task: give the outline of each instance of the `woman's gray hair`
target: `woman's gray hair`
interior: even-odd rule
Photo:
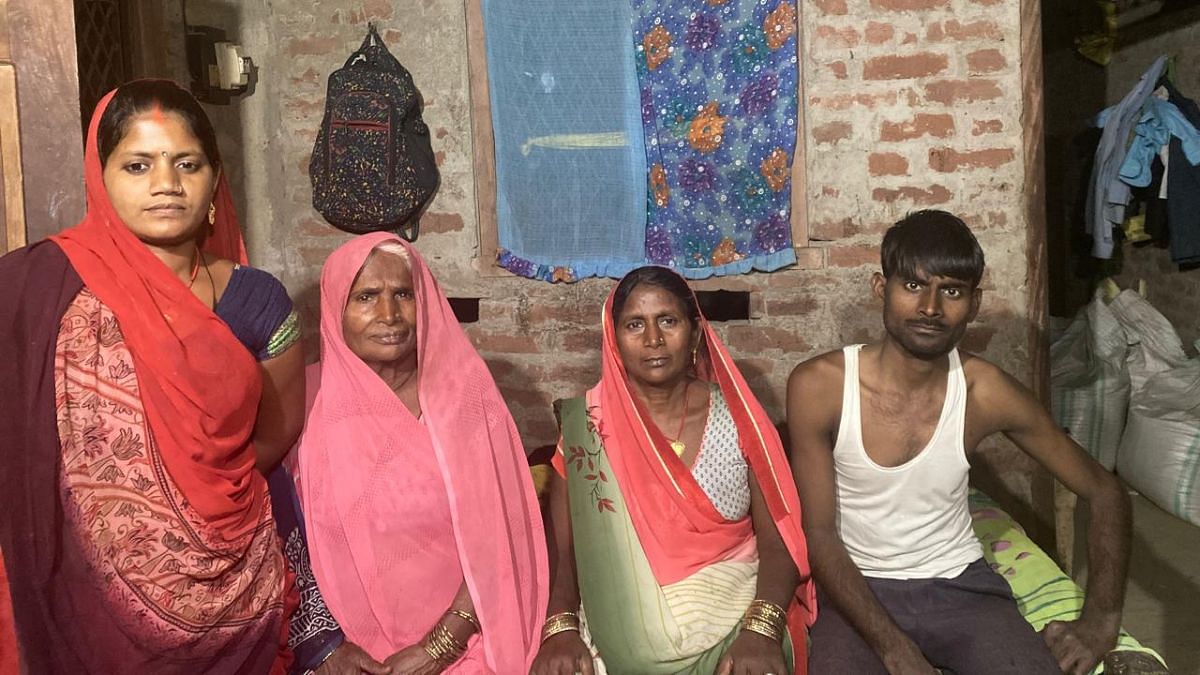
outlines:
[[[407,264],[411,266],[410,254],[406,248],[399,241],[389,240],[381,243],[372,249],[372,252],[379,252],[386,253],[398,256]]]

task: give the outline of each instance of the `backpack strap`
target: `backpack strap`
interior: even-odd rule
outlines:
[[[368,26],[368,32],[358,50],[352,53],[344,65],[345,68],[363,65],[401,75],[405,72],[398,60],[392,55],[383,41],[374,23],[370,22]]]

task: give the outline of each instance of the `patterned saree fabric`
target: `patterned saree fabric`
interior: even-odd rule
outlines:
[[[590,626],[606,663],[616,656],[616,645],[626,641],[633,646],[626,656],[633,660],[618,672],[706,672],[697,664],[714,664],[735,631],[741,613],[753,598],[757,556],[756,541],[750,516],[729,522],[719,513],[687,467],[670,448],[668,440],[652,421],[639,398],[631,391],[618,349],[611,317],[612,295],[603,309],[602,379],[583,401],[576,399],[563,409],[563,454],[555,462],[568,478],[581,591]],[[718,385],[736,426],[742,453],[763,494],[773,520],[800,573],[801,583],[788,613],[798,672],[803,672],[806,656],[804,628],[815,618],[816,608],[800,514],[800,503],[779,436],[714,331],[702,318],[703,346],[698,364],[701,377]],[[671,607],[696,607],[696,603],[706,607],[707,625],[688,627],[688,618]]]
[[[322,274],[321,362],[310,369],[309,387],[317,386],[294,463],[313,571],[327,605],[347,637],[380,660],[418,642],[448,608],[464,579],[482,626],[481,637],[472,638],[466,655],[447,672],[526,673],[536,652],[548,594],[547,561],[542,522],[522,446],[511,417],[485,365],[458,324],[441,289],[415,249],[405,243],[416,292],[420,420],[411,413],[384,381],[350,350],[342,336],[342,315],[353,282],[374,247],[399,238],[380,232],[355,238],[330,255]]]
[[[17,345],[16,366],[5,366],[0,408],[5,444],[0,530],[23,669],[40,673],[106,673],[283,672],[289,584],[262,477],[255,470],[251,438],[261,385],[254,358],[209,308],[199,301],[119,220],[106,194],[97,147],[97,125],[111,93],[98,106],[91,123],[85,157],[88,212],[82,223],[53,239],[14,253],[0,264],[0,277],[17,298],[0,306],[3,343]],[[227,185],[222,180],[215,199],[219,217],[208,247],[218,255],[245,259]]]
[[[650,193],[646,248],[649,263],[668,265],[690,278],[779,269],[795,262],[790,225],[791,170],[797,131],[797,87],[796,8],[789,0],[634,0],[636,49]]]
[[[630,27],[630,6],[624,2],[563,2],[556,0],[483,0],[495,145],[498,232],[502,266],[519,275],[552,282],[592,276],[620,277],[644,260],[645,226],[645,157]]]
[[[515,273],[548,281],[568,281],[592,275],[616,277],[645,262],[670,266],[689,278],[775,270],[795,263],[790,224],[791,174],[798,124],[797,10],[793,0],[640,0],[604,3],[564,3],[545,0],[514,2],[484,1],[484,8],[497,171],[497,206],[501,265]]]

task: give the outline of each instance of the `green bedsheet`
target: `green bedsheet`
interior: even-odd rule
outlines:
[[[1072,620],[1078,618],[1083,604],[1084,593],[1057,565],[1043,550],[1036,546],[1021,527],[992,500],[981,492],[972,489],[969,499],[974,529],[983,546],[984,556],[994,569],[1008,581],[1022,613],[1034,628],[1039,631],[1049,622],[1055,620]],[[1150,655],[1165,667],[1162,657],[1122,630],[1115,651],[1125,653],[1124,661],[1138,658],[1130,652]],[[1104,673],[1103,663],[1093,672]],[[1147,672],[1140,669],[1133,669],[1125,672]]]

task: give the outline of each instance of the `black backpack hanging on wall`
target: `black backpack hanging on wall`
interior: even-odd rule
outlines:
[[[416,215],[435,193],[439,179],[428,128],[421,118],[421,98],[411,75],[388,50],[372,24],[360,48],[328,80],[326,108],[309,166],[314,208],[334,227],[357,234],[379,231],[397,231],[411,242],[417,237]]]

